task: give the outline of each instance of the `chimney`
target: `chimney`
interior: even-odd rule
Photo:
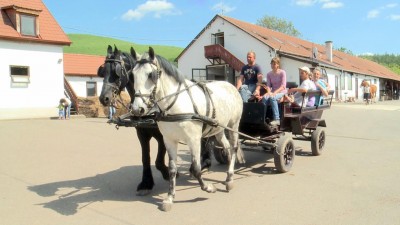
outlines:
[[[325,44],[327,60],[330,62],[333,62],[333,42],[331,41],[326,41]]]

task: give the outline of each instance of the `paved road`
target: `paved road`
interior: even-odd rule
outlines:
[[[135,196],[136,187],[141,177],[141,159],[138,141],[133,128],[115,128],[105,123],[105,119],[74,119],[67,121],[51,120],[47,119],[0,121],[0,199],[0,224],[10,225],[91,224],[176,224],[180,225],[195,224],[390,224],[400,224],[400,181],[399,176],[400,166],[399,133],[400,100],[367,106],[360,104],[336,103],[331,110],[325,111],[324,117],[327,121],[327,145],[324,153],[319,157],[310,156],[310,143],[296,141],[297,151],[293,169],[284,175],[275,173],[272,155],[245,151],[246,167],[237,167],[235,178],[235,188],[228,194],[221,182],[225,179],[225,165],[214,164],[210,172],[204,175],[207,180],[214,183],[219,190],[212,195],[201,191],[196,182],[187,174],[189,154],[187,146],[181,145],[179,167],[183,175],[179,178],[176,200],[172,210],[167,213],[159,210],[160,203],[166,195],[168,184],[162,180],[160,174],[152,167],[157,185],[151,195],[144,197]],[[152,158],[154,162],[156,143],[152,142]]]

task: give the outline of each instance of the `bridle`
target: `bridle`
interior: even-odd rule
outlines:
[[[139,92],[141,91],[135,92],[134,98],[135,97],[141,98],[143,102],[143,103],[148,107],[146,108],[151,109],[155,107],[155,105],[161,100],[156,100],[155,96],[157,91],[157,89],[158,81],[161,76],[162,72],[158,65],[152,60],[142,59],[136,63],[142,65],[148,63],[155,66],[156,68],[155,70],[152,66],[152,71],[150,75],[152,80],[155,85],[150,94],[143,94]],[[180,86],[180,84],[178,89],[179,91]]]
[[[118,96],[121,98],[120,93],[123,87],[124,87],[128,84],[129,80],[129,75],[131,72],[134,66],[134,62],[128,58],[130,61],[131,67],[128,71],[125,67],[125,63],[121,56],[120,57],[122,58],[118,59],[112,59],[110,58],[105,60],[103,67],[105,70],[107,64],[114,64],[115,69],[115,73],[118,77],[114,83],[106,82],[102,84],[111,87],[112,91],[112,98],[116,100]],[[118,100],[124,107],[128,109],[129,107],[124,104],[122,100],[123,99]]]

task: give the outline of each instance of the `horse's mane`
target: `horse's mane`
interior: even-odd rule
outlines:
[[[157,60],[162,68],[166,71],[166,73],[174,77],[178,82],[182,82],[185,80],[185,76],[180,72],[176,66],[163,57],[158,55],[156,55]]]
[[[165,71],[167,75],[174,77],[178,82],[184,82],[185,78],[185,77],[178,69],[175,65],[163,57],[159,55],[155,55],[160,67]],[[149,55],[147,52],[143,54],[141,60],[148,61],[149,59]]]

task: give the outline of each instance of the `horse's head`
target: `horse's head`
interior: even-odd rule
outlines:
[[[179,85],[178,89],[185,79],[184,75],[179,72],[175,65],[159,55],[155,55],[154,50],[150,47],[148,53],[143,54],[140,60],[136,64],[132,72],[134,77],[134,89],[136,90],[135,99],[132,105],[132,112],[136,115],[141,116],[149,114],[152,109],[153,111],[156,104],[157,104],[161,110],[169,109],[171,105],[171,98],[165,96],[170,95],[177,91],[177,85]],[[170,106],[164,108],[160,107],[163,104],[169,104]]]
[[[114,51],[109,44],[107,51],[107,55],[105,61],[105,63],[98,68],[98,76],[103,78],[103,85],[101,94],[99,98],[100,102],[105,106],[110,105],[117,95],[125,88],[129,91],[128,83],[133,82],[131,71],[135,65],[136,59],[136,54],[132,47],[130,55],[126,53],[122,52],[115,47]]]
[[[155,104],[155,96],[157,89],[157,85],[161,72],[160,66],[157,58],[153,50],[150,46],[148,53],[144,53],[133,69],[132,72],[135,82],[134,81],[135,96],[135,100],[133,101],[132,108],[134,114],[140,116],[147,114],[151,108],[153,108]]]

